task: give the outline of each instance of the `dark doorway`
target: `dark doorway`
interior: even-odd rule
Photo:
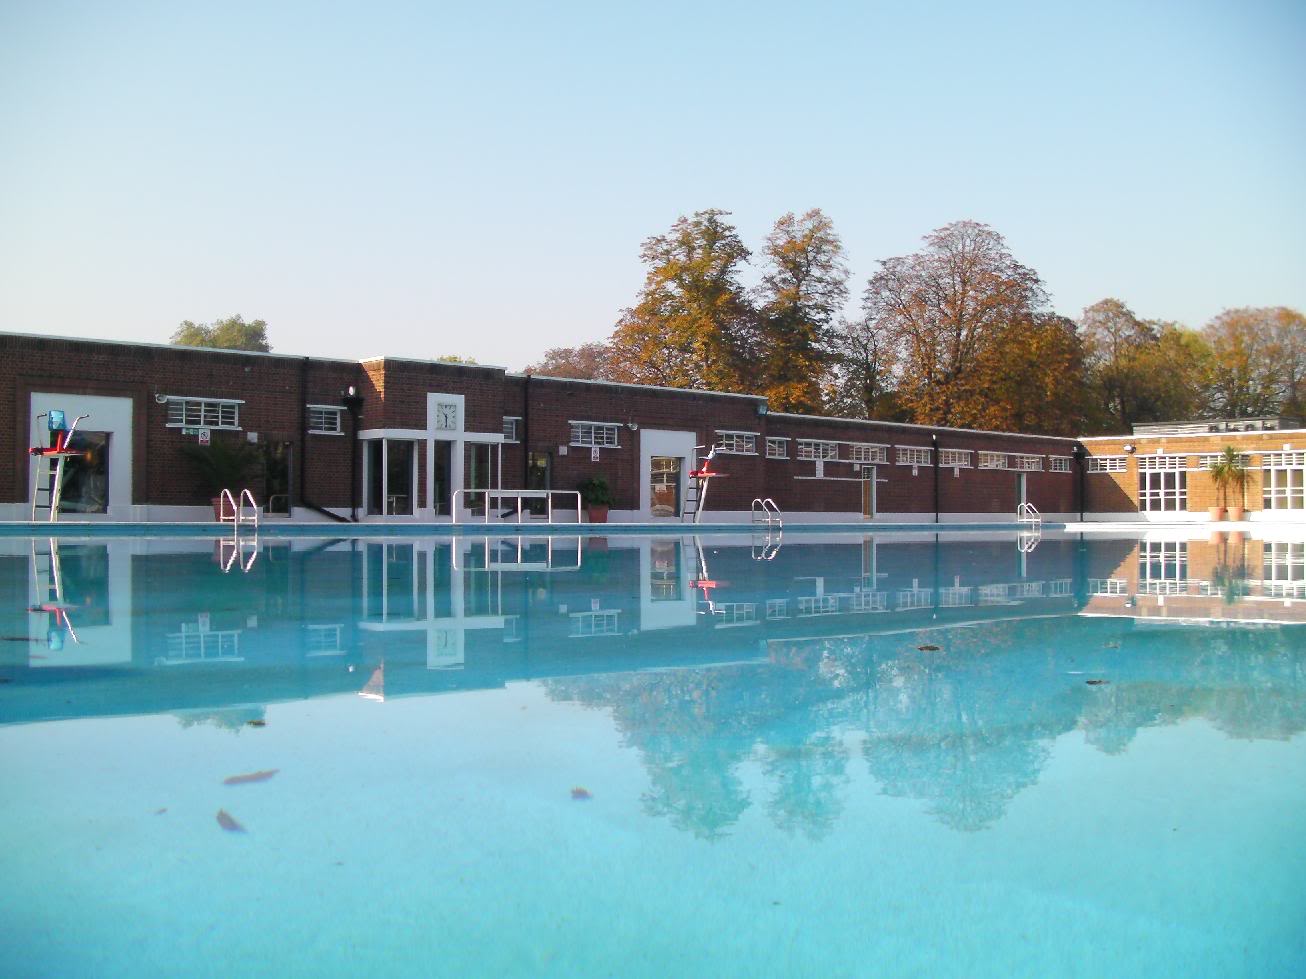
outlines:
[[[265,500],[265,512],[270,514],[290,516],[290,495],[293,446],[288,442],[264,442],[261,447],[262,451]]]

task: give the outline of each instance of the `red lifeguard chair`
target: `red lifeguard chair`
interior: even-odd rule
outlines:
[[[44,417],[48,419],[47,426],[51,436],[50,444],[45,446],[34,446],[29,449],[29,454],[37,459],[32,495],[31,520],[36,521],[38,510],[49,510],[48,522],[57,522],[63,487],[66,459],[85,456],[85,451],[71,449],[71,443],[78,424],[90,415],[84,414],[76,417],[71,426],[66,425],[66,413],[60,409],[38,414],[37,419]]]
[[[705,505],[710,479],[727,474],[715,471],[712,466],[717,449],[714,445],[709,450],[701,465],[689,472],[690,481],[689,493],[682,511],[682,518],[692,516],[694,523],[699,523]]]

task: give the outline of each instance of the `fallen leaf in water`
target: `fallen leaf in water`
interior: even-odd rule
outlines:
[[[924,644],[917,647],[919,651],[927,651],[931,652],[940,650],[939,646],[931,644]]]
[[[242,833],[246,832],[244,827],[237,821],[224,809],[220,809],[216,815],[217,822],[223,830],[236,833]]]
[[[571,799],[578,801],[584,801],[592,799],[592,794],[585,788],[580,786],[571,788]]]
[[[1102,685],[1109,684],[1110,681],[1103,679],[1090,679],[1085,682],[1089,685]]]
[[[161,815],[167,813],[167,808],[163,807],[156,810],[154,815]]]
[[[265,781],[271,778],[280,771],[278,769],[271,769],[230,776],[224,779],[223,785],[235,785],[252,783]]]
[[[253,727],[262,727],[266,726],[266,721],[262,719],[252,719],[247,722],[247,725]]]

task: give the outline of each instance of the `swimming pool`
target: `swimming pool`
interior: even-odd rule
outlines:
[[[698,537],[269,539],[243,546],[199,538],[0,540],[0,756],[3,760],[0,960],[15,975],[564,975],[568,976],[1291,975],[1305,971],[1306,589],[1300,540],[1117,538],[763,535]]]

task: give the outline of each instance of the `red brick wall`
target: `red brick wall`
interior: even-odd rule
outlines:
[[[345,436],[303,435],[305,403],[336,405],[351,384],[363,398],[359,429],[426,429],[427,392],[454,393],[465,397],[467,432],[500,433],[505,415],[521,417],[520,432],[527,442],[503,446],[504,486],[521,486],[527,449],[553,453],[552,487],[567,490],[593,475],[605,475],[617,493],[616,509],[637,509],[641,491],[640,440],[643,430],[693,431],[696,444],[711,446],[718,430],[757,432],[757,455],[718,455],[708,510],[748,510],[752,498],[770,496],[786,511],[860,512],[861,486],[849,462],[826,462],[826,474],[849,478],[814,480],[815,463],[796,459],[796,438],[889,444],[889,464],[878,466],[877,512],[927,514],[934,512],[936,468],[897,466],[894,446],[936,447],[1049,455],[1072,455],[1073,442],[1032,436],[938,430],[894,424],[759,413],[759,398],[505,374],[503,369],[386,358],[361,363],[171,347],[0,335],[0,457],[12,463],[0,468],[0,501],[25,500],[27,412],[32,390],[131,396],[135,405],[136,430],[134,495],[136,503],[191,504],[203,502],[192,471],[177,449],[192,438],[166,426],[167,405],[155,404],[154,394],[243,399],[240,432],[213,432],[214,439],[244,438],[249,431],[258,432],[260,442],[283,441],[293,444],[296,469],[303,468],[305,496],[318,506],[349,507],[352,431],[347,412],[344,417]],[[1016,503],[1017,473],[977,469],[974,454],[969,468],[937,470],[939,504],[943,512],[1013,514]],[[1029,500],[1045,513],[1076,511],[1077,473],[1050,473],[1046,457],[1043,471],[1026,473]],[[595,463],[588,450],[568,447],[572,419],[619,424],[620,447],[601,450]],[[766,459],[766,437],[790,438],[788,460]],[[419,450],[420,499],[425,496],[425,450]]]

